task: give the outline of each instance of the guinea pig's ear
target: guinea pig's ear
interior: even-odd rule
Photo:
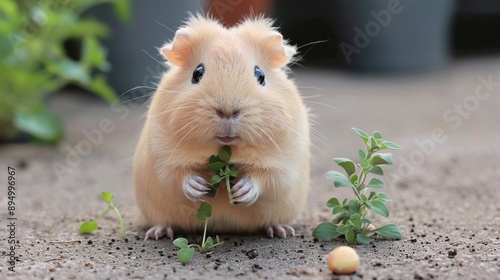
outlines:
[[[251,46],[257,49],[258,52],[265,61],[273,68],[280,68],[285,66],[293,60],[293,57],[296,52],[296,47],[289,45],[287,41],[283,39],[283,36],[272,26],[274,21],[261,17],[256,18],[248,18],[236,27],[235,27],[242,37],[249,41]]]
[[[279,68],[283,67],[291,61],[296,52],[296,48],[294,46],[288,45],[286,41],[284,40],[282,35],[278,31],[273,31],[268,37],[265,41],[264,46],[266,48],[265,53],[267,57],[269,63],[272,67]]]
[[[174,38],[171,42],[164,45],[160,50],[164,56],[171,64],[179,66],[186,66],[190,58],[192,49],[191,46],[191,41],[186,28],[180,28],[176,33]]]

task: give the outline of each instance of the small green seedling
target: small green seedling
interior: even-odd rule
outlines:
[[[238,171],[234,165],[229,163],[231,155],[231,150],[229,146],[223,146],[219,151],[217,156],[213,155],[209,158],[208,170],[218,172],[210,178],[210,183],[213,185],[210,191],[207,195],[210,197],[215,197],[218,188],[221,182],[224,180],[230,204],[234,205],[235,203],[232,196],[231,189],[233,185],[230,181],[238,176]]]
[[[79,229],[80,233],[91,233],[95,230],[96,230],[98,226],[97,221],[110,211],[113,210],[116,214],[118,218],[120,225],[120,234],[123,238],[124,236],[124,223],[121,215],[118,209],[116,208],[121,204],[114,204],[113,201],[113,194],[110,192],[103,192],[102,191],[101,196],[104,202],[108,203],[108,208],[97,216],[95,219],[82,223]]]
[[[370,244],[371,240],[370,235],[375,234],[386,239],[402,239],[402,234],[398,227],[394,224],[387,224],[379,228],[375,228],[370,220],[365,217],[369,209],[370,210],[385,217],[389,217],[389,210],[384,203],[391,200],[387,194],[375,191],[384,187],[384,183],[379,178],[372,178],[367,182],[369,173],[382,176],[384,174],[381,165],[392,165],[392,154],[388,153],[380,153],[380,151],[388,149],[393,150],[403,150],[400,146],[392,142],[384,140],[380,132],[374,132],[371,136],[359,129],[353,128],[357,135],[361,137],[365,145],[365,150],[359,149],[358,153],[360,158],[360,164],[355,164],[352,160],[345,158],[335,158],[334,160],[339,166],[343,168],[346,174],[335,171],[331,171],[326,174],[325,178],[334,182],[334,187],[347,187],[352,188],[355,198],[349,200],[345,199],[341,202],[336,198],[332,198],[326,203],[327,207],[332,208],[332,213],[337,216],[330,222],[325,222],[318,225],[313,232],[313,236],[320,240],[327,241],[343,235],[349,244]],[[359,173],[355,172],[359,169]]]
[[[207,167],[210,171],[214,171],[217,173],[211,177],[210,180],[212,187],[206,196],[215,197],[220,184],[224,180],[230,204],[235,205],[231,192],[232,184],[231,180],[237,177],[238,173],[236,167],[232,164],[230,164],[231,150],[229,146],[223,146],[219,151],[217,156],[213,154],[209,159]],[[173,244],[179,248],[178,254],[178,258],[182,263],[184,265],[190,261],[194,255],[196,249],[201,253],[205,253],[211,248],[224,244],[216,235],[215,241],[210,237],[206,237],[209,217],[212,215],[212,207],[208,202],[203,202],[198,209],[196,216],[199,220],[205,221],[204,232],[201,245],[195,244],[188,244],[188,240],[184,238],[178,238],[173,241]]]
[[[197,219],[201,220],[205,222],[202,243],[201,245],[195,244],[188,244],[188,240],[184,238],[178,238],[173,241],[173,244],[179,248],[180,248],[177,254],[178,258],[182,263],[184,265],[190,261],[194,255],[196,249],[201,253],[205,253],[210,249],[216,246],[222,245],[223,243],[217,235],[215,238],[215,243],[211,236],[207,237],[206,236],[208,224],[209,219],[212,213],[212,206],[204,201],[200,206],[198,210],[196,215]]]

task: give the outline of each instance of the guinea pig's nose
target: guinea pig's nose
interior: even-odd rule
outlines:
[[[233,110],[229,113],[226,111],[220,109],[216,109],[216,113],[219,118],[224,119],[228,119],[235,118],[239,115],[241,111],[239,109]]]

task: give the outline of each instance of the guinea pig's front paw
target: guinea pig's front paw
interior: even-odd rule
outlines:
[[[185,195],[188,199],[194,202],[201,200],[201,197],[206,194],[210,190],[207,186],[207,181],[203,178],[197,175],[190,175],[184,182],[182,188]]]
[[[234,185],[231,191],[233,196],[234,201],[238,203],[245,204],[246,206],[250,206],[252,204],[258,199],[260,191],[258,185],[249,178],[248,177],[244,177]]]

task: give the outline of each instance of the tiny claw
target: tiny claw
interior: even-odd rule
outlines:
[[[292,226],[286,225],[276,225],[272,226],[269,226],[266,230],[267,236],[273,239],[275,232],[278,237],[285,238],[287,237],[287,234],[291,236],[295,236],[295,231]]]
[[[153,239],[157,240],[162,237],[165,236],[172,240],[174,235],[173,231],[171,227],[163,226],[154,226],[147,230],[144,241],[146,241],[148,239]]]

